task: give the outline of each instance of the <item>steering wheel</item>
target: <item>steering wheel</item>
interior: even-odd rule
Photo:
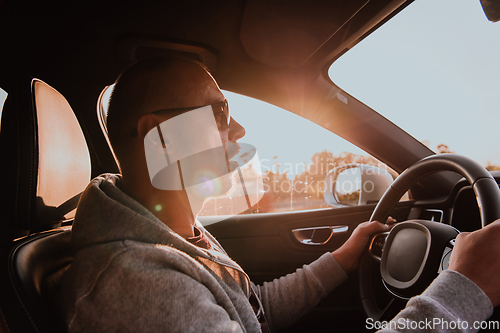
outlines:
[[[408,299],[421,293],[433,280],[441,269],[445,269],[456,237],[459,231],[447,224],[421,220],[398,222],[389,233],[375,235],[361,259],[359,271],[359,280],[361,301],[367,316],[377,321],[390,320],[404,307]],[[500,193],[499,186],[488,171],[476,162],[466,157],[454,154],[440,154],[424,158],[403,172],[387,190],[373,211],[370,221],[386,221],[389,214],[402,196],[418,180],[430,174],[441,171],[450,171],[458,173],[467,179],[474,189],[480,212],[482,228],[500,217]],[[380,306],[380,300],[384,298],[384,305]]]

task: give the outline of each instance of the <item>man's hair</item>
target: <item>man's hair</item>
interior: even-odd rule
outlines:
[[[159,86],[147,78],[154,75],[156,71],[163,69],[172,69],[179,65],[179,61],[195,63],[209,73],[206,67],[198,61],[187,58],[182,58],[169,56],[165,57],[149,58],[132,63],[121,73],[117,79],[109,100],[107,116],[107,126],[109,139],[113,150],[122,170],[123,165],[130,153],[127,148],[131,138],[130,132],[135,128],[140,117],[144,114],[142,108],[144,104],[148,99],[165,93],[165,86]],[[174,81],[171,85],[175,85]]]

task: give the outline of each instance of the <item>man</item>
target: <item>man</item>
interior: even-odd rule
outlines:
[[[134,64],[124,71],[117,81],[109,105],[108,127],[111,144],[120,165],[121,175],[103,175],[93,180],[82,196],[73,228],[72,242],[76,252],[71,266],[63,281],[61,299],[70,332],[128,331],[205,332],[258,332],[278,329],[290,324],[318,302],[347,278],[347,273],[355,269],[371,234],[389,230],[391,226],[377,222],[360,224],[346,243],[333,253],[327,253],[312,263],[287,276],[261,286],[252,284],[243,270],[229,258],[217,241],[197,222],[196,216],[206,200],[204,196],[190,195],[190,188],[199,188],[200,183],[186,181],[183,155],[167,136],[164,124],[171,119],[198,119],[188,117],[195,110],[213,117],[217,135],[207,132],[205,141],[221,142],[227,161],[235,154],[227,149],[245,135],[243,127],[230,117],[224,105],[225,98],[211,75],[199,64],[186,60],[166,58],[148,60]],[[478,246],[483,238],[494,237],[484,231],[458,237],[450,268],[462,273],[445,271],[431,286],[430,291],[410,302],[408,308],[399,315],[405,318],[424,318],[431,313],[437,313],[448,319],[483,320],[491,314],[491,301],[495,305],[500,303],[497,287],[475,271],[475,261],[468,258],[469,246]],[[475,303],[475,309],[467,311],[454,304],[465,299],[451,296],[458,288],[465,288],[461,297]],[[205,161],[215,169],[223,184],[217,195],[232,188],[211,158]],[[171,129],[186,133],[190,124],[183,121]],[[233,180],[236,167],[228,162],[226,174]],[[449,292],[441,293],[435,289],[448,283]],[[154,177],[168,169],[167,175],[160,182]],[[160,155],[166,158],[166,162],[159,163],[155,158]],[[178,175],[182,181],[172,185]],[[494,224],[489,230],[498,229],[500,225]],[[490,268],[493,274],[499,269]],[[220,110],[214,105],[223,105]]]

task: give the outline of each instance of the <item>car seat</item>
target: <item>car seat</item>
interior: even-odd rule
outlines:
[[[30,78],[19,82],[9,93],[3,109],[0,131],[0,151],[3,163],[3,183],[0,189],[1,193],[0,274],[0,332],[65,332],[64,326],[53,300],[61,276],[71,263],[72,253],[70,246],[70,226],[79,196],[90,180],[90,158],[88,148],[79,123],[66,99],[54,89],[42,81]]]

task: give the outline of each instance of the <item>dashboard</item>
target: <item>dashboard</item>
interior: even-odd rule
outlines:
[[[470,232],[481,228],[481,218],[475,194],[470,183],[464,177],[455,184],[447,197],[437,202],[416,203],[410,212],[408,219],[422,219],[434,221],[438,221],[444,223],[449,224],[457,229],[461,232]],[[500,171],[492,171],[491,173],[498,185],[500,183]]]

